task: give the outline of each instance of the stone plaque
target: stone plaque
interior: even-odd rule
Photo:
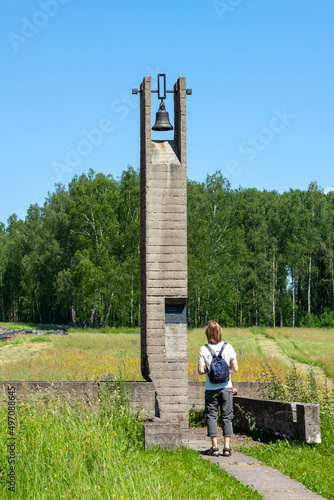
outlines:
[[[181,304],[177,304],[167,303],[165,305],[165,323],[186,323],[186,305],[185,303]]]

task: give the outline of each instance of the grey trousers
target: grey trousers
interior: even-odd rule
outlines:
[[[222,424],[223,436],[229,437],[233,435],[233,428],[232,424],[233,416],[233,397],[231,388],[224,388],[226,389],[209,390],[205,391],[205,413],[207,424],[207,436],[214,437],[218,435],[217,423],[218,419],[218,409],[220,409],[222,420]]]

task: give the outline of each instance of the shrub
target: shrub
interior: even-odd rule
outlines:
[[[313,328],[319,328],[321,325],[320,319],[315,315],[312,313],[307,313],[301,318],[300,323],[301,328],[302,327]]]
[[[321,327],[330,328],[334,328],[334,311],[328,308],[325,308],[320,320],[321,322]]]

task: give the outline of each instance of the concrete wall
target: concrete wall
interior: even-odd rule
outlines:
[[[185,307],[187,298],[187,195],[186,150],[186,93],[185,78],[180,78],[175,86],[174,102],[175,106],[175,129],[174,140],[151,140],[151,77],[145,77],[141,85],[141,182],[141,363],[142,373],[145,380],[153,383],[155,392],[155,416],[163,420],[180,422],[184,427],[188,427],[188,362],[186,322],[166,320],[168,310],[172,308]]]
[[[255,383],[240,382],[233,385],[238,388],[238,396],[234,396],[234,405],[235,417],[243,427],[250,428],[253,423],[259,428],[268,433],[280,436],[293,437],[304,440],[308,443],[321,443],[320,422],[320,405],[265,400],[257,397],[263,384]],[[67,396],[71,398],[78,397],[91,402],[96,400],[99,395],[99,386],[113,389],[118,382],[83,382],[9,381],[0,381],[0,399],[7,399],[7,385],[14,386],[18,398],[23,397],[31,391],[51,392]],[[149,419],[154,419],[156,415],[156,391],[153,383],[145,382],[124,382],[132,411],[141,412]],[[204,397],[205,383],[189,382],[188,387],[189,400],[187,410],[204,410]],[[168,421],[159,418],[154,427],[161,435],[170,436],[172,448],[176,440],[172,437],[174,426],[168,427]],[[154,429],[148,431],[148,444],[154,435]]]

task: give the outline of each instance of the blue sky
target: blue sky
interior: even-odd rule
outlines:
[[[310,182],[315,181],[323,188],[334,188],[333,168],[334,66],[334,2],[330,0],[167,0],[122,0],[23,0],[15,2],[2,2],[0,9],[0,51],[2,75],[0,82],[1,110],[1,188],[0,221],[5,222],[13,212],[24,220],[28,206],[33,203],[43,204],[48,191],[53,191],[57,181],[67,185],[72,177],[92,169],[118,177],[128,164],[139,168],[139,97],[131,95],[131,89],[139,86],[144,76],[151,75],[154,88],[158,72],[167,73],[167,87],[171,89],[178,76],[185,76],[193,94],[188,97],[188,178],[202,182],[209,175],[220,169],[234,187],[253,187],[281,192],[294,188],[307,189]],[[153,119],[160,104],[153,93]],[[172,95],[165,101],[172,118]],[[170,138],[168,134],[156,133],[153,138]]]

